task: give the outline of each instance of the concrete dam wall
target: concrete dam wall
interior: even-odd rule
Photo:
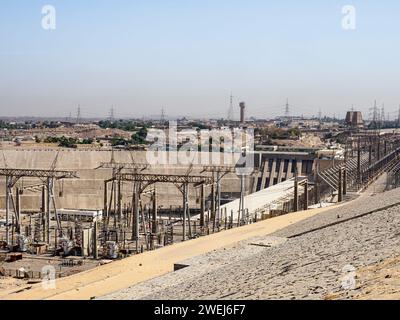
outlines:
[[[112,169],[97,169],[102,162],[110,162],[112,155],[112,151],[92,150],[80,150],[60,149],[56,169],[61,170],[76,170],[80,179],[66,179],[55,182],[57,208],[93,209],[103,209],[104,180],[111,178]],[[27,169],[50,169],[57,154],[57,149],[17,149],[3,150],[5,161],[0,156],[0,167]],[[171,206],[178,207],[182,205],[182,196],[174,184],[158,183],[156,186],[159,199],[159,205],[167,209]],[[132,156],[135,163],[147,163],[145,151],[114,151],[114,160],[117,162],[132,163]],[[156,165],[142,172],[156,174],[186,174],[188,166],[180,165]],[[34,192],[26,190],[21,196],[22,210],[39,210],[40,204],[40,192]],[[240,192],[240,181],[235,174],[229,174],[222,180],[222,190],[223,194],[235,196]],[[122,203],[130,204],[132,196],[132,183],[125,182],[122,187],[123,199]],[[190,187],[190,205],[195,208],[200,206],[199,202],[200,190]],[[0,210],[5,208],[5,177],[0,177]],[[16,186],[28,186],[40,183],[40,179],[24,178],[19,180]],[[203,165],[193,165],[192,175],[200,174],[203,169]],[[145,205],[149,200],[149,196],[143,195],[142,201]],[[250,190],[251,179],[247,179],[246,189]],[[205,192],[210,192],[209,186]],[[199,153],[198,156],[206,156]]]
[[[50,169],[53,162],[59,150],[58,160],[56,166],[57,170],[72,170],[77,171],[79,179],[66,179],[55,182],[55,188],[58,207],[70,209],[103,209],[104,180],[111,178],[113,169],[95,169],[105,162],[110,162],[113,152],[106,150],[41,149],[16,149],[2,150],[6,163],[0,156],[0,167],[27,169]],[[296,169],[299,175],[306,176],[312,174],[315,164],[315,157],[307,153],[256,152],[254,158],[254,166],[257,170],[255,174],[245,180],[245,189],[247,194],[262,190],[292,178]],[[168,209],[171,205],[175,208],[182,206],[182,195],[174,184],[158,183],[156,187],[160,206]],[[234,199],[239,197],[240,191],[240,181],[236,174],[232,173],[225,176],[222,181],[221,186],[222,200]],[[193,164],[191,175],[212,175],[202,172],[204,159],[208,159],[210,165],[224,165],[224,154],[213,154],[197,152],[194,157],[199,161]],[[114,151],[114,162],[131,163],[147,163],[148,152],[144,151],[121,151]],[[142,173],[161,174],[187,174],[188,164],[162,164],[153,165]],[[34,192],[26,190],[21,196],[22,210],[39,210],[40,204],[40,191]],[[200,190],[190,185],[189,194],[190,207],[195,208],[200,208]],[[124,182],[122,186],[122,204],[130,205],[132,197],[132,183]],[[5,208],[5,178],[0,176],[0,210]],[[28,186],[40,183],[39,179],[24,178],[19,180],[16,186]],[[150,195],[142,195],[142,202],[145,206],[150,200]],[[159,156],[172,157],[172,153],[162,151]],[[211,190],[207,186],[206,191],[206,199]]]

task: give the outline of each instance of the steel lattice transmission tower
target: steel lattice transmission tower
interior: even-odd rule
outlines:
[[[375,125],[377,125],[379,116],[379,112],[376,100],[375,99],[374,106],[372,109],[372,120]]]
[[[166,119],[165,111],[164,106],[161,111],[161,115],[160,120],[161,124],[165,123]]]
[[[288,97],[286,102],[285,109],[285,117],[287,117],[287,119],[290,115],[290,107]]]
[[[112,106],[110,110],[109,117],[109,121],[113,122],[115,118],[115,113],[114,106]]]
[[[81,120],[81,108],[79,104],[77,110],[76,124],[80,124]]]
[[[231,92],[230,99],[230,106],[228,112],[228,121],[233,121],[234,119],[234,111],[233,100],[233,96]]]

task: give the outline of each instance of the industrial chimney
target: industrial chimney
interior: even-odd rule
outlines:
[[[240,102],[239,106],[240,108],[240,123],[243,124],[245,123],[245,102]]]

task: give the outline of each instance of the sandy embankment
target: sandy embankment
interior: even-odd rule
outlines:
[[[277,217],[239,228],[233,229],[208,236],[162,248],[158,250],[127,258],[69,277],[57,280],[56,289],[45,290],[39,285],[34,285],[30,289],[22,291],[20,287],[17,294],[12,290],[0,292],[0,299],[88,299],[106,295],[133,285],[165,274],[172,271],[174,264],[198,255],[218,249],[249,238],[270,234],[298,222],[331,209],[331,207],[310,210]]]

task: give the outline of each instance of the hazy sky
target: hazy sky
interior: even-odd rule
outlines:
[[[168,115],[187,115],[209,117],[226,116],[229,108],[229,94],[233,92],[236,114],[238,101],[246,101],[249,114],[261,117],[271,117],[283,113],[285,100],[289,97],[293,114],[317,115],[319,107],[323,114],[342,116],[351,105],[366,112],[376,98],[394,118],[400,103],[400,1],[388,0],[339,1],[335,0],[276,0],[57,0],[0,0],[0,116],[14,115],[63,116],[76,113],[77,104],[81,105],[83,117],[106,116],[113,104],[117,117],[159,115],[163,106]],[[349,31],[342,28],[342,7],[349,4],[357,9],[356,30]],[[56,9],[56,30],[47,31],[42,28],[42,6],[52,4]]]

